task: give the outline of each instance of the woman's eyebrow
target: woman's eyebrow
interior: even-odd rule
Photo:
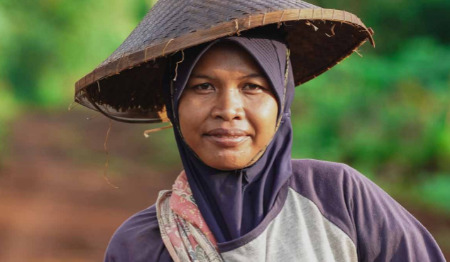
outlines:
[[[199,74],[192,73],[191,76],[191,78],[201,78],[210,79],[214,79],[216,78],[207,75]]]
[[[238,79],[253,78],[265,78],[265,76],[261,74],[257,73],[253,73],[251,74],[245,75],[238,78]],[[191,78],[201,78],[214,80],[215,79],[214,77],[202,74],[198,74],[192,73],[191,76]]]
[[[257,73],[251,73],[253,74],[246,75],[239,78],[239,79],[252,78],[265,78],[265,76],[261,74]]]

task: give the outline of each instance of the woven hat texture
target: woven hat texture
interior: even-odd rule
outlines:
[[[170,56],[187,48],[227,36],[240,34],[253,29],[264,30],[264,27],[276,26],[285,33],[285,41],[290,51],[296,86],[317,76],[330,68],[349,55],[361,45],[368,40],[374,45],[371,29],[366,27],[359,18],[349,12],[322,8],[303,1],[295,0],[279,0],[275,1],[261,0],[159,0],[122,44],[107,59],[91,72],[79,80],[75,86],[75,101],[85,106],[98,111],[115,120],[134,123],[147,123],[168,121],[165,111],[161,88],[162,77]]]

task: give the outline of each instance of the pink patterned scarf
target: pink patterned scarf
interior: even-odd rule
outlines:
[[[172,187],[172,191],[168,190],[160,191],[156,205],[158,221],[162,239],[170,255],[175,262],[182,261],[197,261],[201,262],[205,261],[224,261],[217,250],[217,243],[212,233],[205,222],[196,204],[187,180],[186,173],[182,171]]]

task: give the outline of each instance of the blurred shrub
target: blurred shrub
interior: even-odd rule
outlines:
[[[412,191],[415,197],[430,206],[433,206],[441,211],[445,211],[448,215],[450,212],[450,177],[447,173],[442,175],[435,175],[423,181],[415,187]]]
[[[12,87],[13,92],[17,100],[29,104],[36,104],[42,106],[67,105],[73,93],[74,82],[91,70],[109,55],[118,46],[134,27],[142,15],[142,9],[148,9],[150,4],[143,0],[136,1],[115,0],[111,1],[101,0],[92,1],[88,0],[69,1],[57,0],[23,0],[19,1],[0,1],[0,32],[2,36],[0,42],[0,50],[3,50],[0,66],[0,78]]]
[[[363,20],[366,25],[373,28],[376,34],[376,41],[378,45],[376,52],[379,54],[383,54],[396,52],[403,48],[403,44],[411,38],[420,37],[434,38],[441,44],[450,44],[450,34],[448,34],[448,26],[450,23],[450,16],[447,14],[450,9],[450,1],[446,0],[417,0],[413,1],[407,0],[383,0],[371,1],[349,0],[314,0],[313,3],[329,8],[342,9],[347,10],[356,14]]]
[[[317,79],[297,88],[293,112],[295,146],[293,152],[295,157],[310,157],[350,163],[371,176],[376,175],[385,179],[408,183],[415,183],[421,173],[445,172],[450,175],[450,53],[450,49],[437,43],[431,39],[412,39],[396,54],[389,57],[371,56],[360,58],[354,55],[344,62]]]

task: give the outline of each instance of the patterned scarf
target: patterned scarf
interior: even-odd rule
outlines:
[[[203,218],[194,199],[188,183],[186,174],[183,170],[176,180],[171,190],[166,190],[160,191],[156,204],[157,216],[163,242],[172,258],[175,262],[182,261],[196,261],[203,262],[210,261],[219,262],[223,260],[217,250],[217,243],[212,233]]]

